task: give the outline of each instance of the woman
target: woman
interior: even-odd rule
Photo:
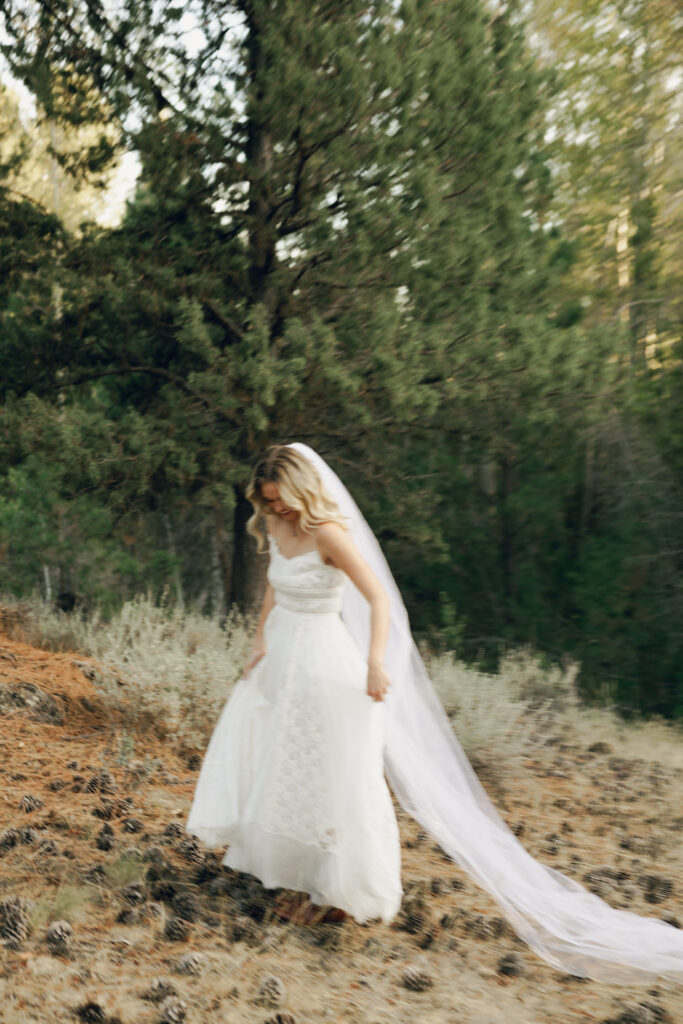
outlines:
[[[657,918],[614,909],[571,878],[534,860],[500,817],[471,768],[435,692],[412,637],[403,602],[376,539],[344,485],[317,453],[299,443],[270,450],[256,468],[248,493],[256,509],[251,531],[262,509],[271,525],[269,584],[247,677],[240,681],[222,713],[207,750],[186,829],[211,845],[232,844],[223,862],[259,876],[267,887],[279,885],[308,892],[315,903],[332,905],[362,920],[376,915],[390,921],[400,903],[398,835],[382,774],[381,747],[386,773],[399,803],[436,838],[444,850],[497,900],[514,929],[536,952],[562,971],[607,982],[648,983],[658,976],[683,981],[683,932]],[[384,591],[389,603],[389,630],[387,635]]]
[[[349,913],[360,921],[379,917],[388,922],[397,914],[401,899],[399,834],[383,770],[382,703],[390,682],[383,663],[389,625],[389,604],[385,592],[352,541],[339,509],[325,491],[311,462],[290,446],[275,446],[256,464],[247,493],[255,512],[247,527],[264,549],[258,520],[265,519],[270,547],[268,583],[249,661],[216,727],[205,756],[187,828],[210,845],[231,844],[222,863],[257,876],[266,886],[301,890],[311,898],[278,902],[278,916],[304,923],[339,920]],[[340,618],[345,577],[362,593],[370,611],[370,644],[364,659]]]

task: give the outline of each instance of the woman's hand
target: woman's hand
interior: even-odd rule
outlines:
[[[274,595],[272,586],[268,582],[264,596],[258,624],[252,640],[252,646],[249,659],[243,669],[241,676],[242,680],[246,678],[253,668],[263,657],[266,652],[264,637],[265,633],[265,624],[269,614],[274,606]]]
[[[383,701],[391,684],[389,677],[383,665],[376,663],[369,663],[368,667],[367,686],[367,693],[376,701]]]
[[[265,646],[262,642],[258,644],[254,644],[251,655],[242,672],[242,678],[246,678],[253,668],[264,656],[266,652]]]

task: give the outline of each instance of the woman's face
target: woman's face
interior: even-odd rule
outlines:
[[[271,482],[261,484],[261,494],[264,500],[272,512],[289,521],[295,519],[298,514],[295,510],[289,509],[280,498],[279,490],[276,484]]]

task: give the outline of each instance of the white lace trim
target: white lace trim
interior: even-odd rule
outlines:
[[[276,603],[290,610],[311,613],[342,612],[345,577],[342,571],[323,562],[317,549],[288,558],[282,555],[273,537],[270,536],[271,553],[280,557],[272,558],[268,570],[268,579],[273,589]]]
[[[295,595],[278,590],[275,594],[275,601],[277,605],[292,611],[306,613],[339,613],[342,609],[342,600],[336,597],[324,598],[317,596],[308,597]]]

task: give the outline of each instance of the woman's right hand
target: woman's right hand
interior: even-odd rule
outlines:
[[[248,675],[256,664],[263,658],[266,652],[265,645],[263,644],[259,644],[254,646],[250,657],[243,669],[242,674],[242,678],[246,679]]]
[[[391,684],[390,679],[383,665],[374,663],[369,663],[368,667],[367,684],[367,692],[376,702],[384,700]]]

